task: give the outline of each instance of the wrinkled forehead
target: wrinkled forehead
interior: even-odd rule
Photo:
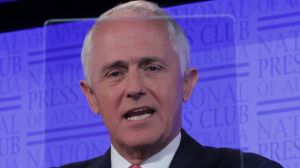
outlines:
[[[128,28],[128,25],[135,25],[131,27],[132,31],[136,31],[138,29],[152,30],[159,29],[164,32],[168,34],[166,17],[162,16],[159,16],[152,11],[150,10],[134,9],[136,10],[126,9],[127,8],[115,11],[111,12],[113,13],[108,13],[100,17],[97,21],[94,26],[95,31],[101,30],[105,30],[104,27],[109,27],[109,29],[115,28],[117,27],[125,29]]]
[[[102,18],[106,19],[123,18],[158,18],[158,17],[163,18],[163,15],[145,8],[133,8],[135,9],[129,8],[125,8],[121,9],[109,12],[110,13],[104,13],[104,14],[100,16],[98,20],[101,20]]]
[[[93,28],[92,43],[96,43],[100,39],[113,40],[110,38],[125,38],[132,39],[139,36],[144,36],[144,38],[153,39],[155,38],[163,41],[166,43],[171,45],[171,39],[167,24],[164,18],[152,17],[142,17],[134,15],[119,16],[119,15],[113,17],[109,17],[99,21],[95,24]]]
[[[95,23],[94,28],[93,26],[94,32],[98,32],[102,31],[119,30],[119,31],[124,30],[139,31],[147,31],[145,30],[152,31],[157,31],[165,33],[168,35],[169,34],[168,30],[167,23],[163,18],[153,17],[131,17],[125,16],[127,17],[120,17],[106,18]]]
[[[163,20],[159,19],[155,19],[135,18],[120,18],[116,19],[110,20],[105,20],[97,23],[94,28],[94,33],[97,34],[117,33],[122,32],[129,33],[131,32],[136,33],[140,32],[151,33],[157,33],[161,35],[165,35],[169,36],[169,35],[166,24]]]
[[[140,46],[140,44],[146,44],[149,46],[146,48],[154,48],[157,52],[161,51],[163,53],[169,52],[173,52],[174,48],[165,18],[157,17],[148,17],[150,15],[140,16],[133,12],[129,13],[127,12],[125,16],[124,13],[114,13],[103,19],[101,19],[94,25],[91,40],[92,44],[91,45],[90,53],[91,57],[95,57],[103,59],[109,59],[108,56],[113,54],[107,54],[108,49],[115,50],[124,51],[125,53],[130,52],[124,49],[129,48],[135,48],[136,51],[143,49],[147,49]]]

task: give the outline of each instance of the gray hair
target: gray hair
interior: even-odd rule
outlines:
[[[95,25],[105,19],[108,19],[111,14],[115,12],[120,11],[126,10],[132,12],[134,12],[144,17],[148,16],[154,19],[162,19],[166,21],[170,39],[171,39],[172,45],[174,49],[177,53],[179,57],[180,67],[181,74],[183,75],[185,71],[189,64],[189,57],[190,53],[189,51],[190,47],[186,36],[184,32],[180,26],[161,8],[155,3],[141,0],[137,0],[135,1],[131,1],[117,6],[107,11],[98,17],[96,22],[89,31],[86,36],[84,42],[81,54],[81,60],[85,76],[89,84],[90,83],[88,73],[88,65],[90,56],[89,56],[92,45],[92,36],[94,29]]]

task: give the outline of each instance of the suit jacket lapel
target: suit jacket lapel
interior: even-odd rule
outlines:
[[[89,168],[111,168],[111,160],[110,147],[106,152],[101,158],[102,159],[97,159],[93,164],[88,167]]]
[[[216,162],[215,158],[216,160],[218,158],[218,154],[214,152],[207,152],[207,150],[197,142],[193,139],[183,130],[181,132],[182,135],[180,144],[177,150],[171,163],[170,168],[204,168],[213,167],[215,166],[210,163]]]

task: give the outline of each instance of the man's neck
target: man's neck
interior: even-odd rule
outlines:
[[[178,148],[180,144],[181,138],[181,134],[179,133],[169,144],[160,151],[141,163],[138,164],[145,168],[154,168],[152,167],[160,168],[164,168],[169,167]],[[128,167],[133,164],[131,163],[122,156],[120,154],[114,147],[115,146],[111,145],[111,167],[114,168],[124,167]]]
[[[169,144],[180,132],[177,133],[177,134],[164,143],[155,143],[155,145],[145,145],[141,147],[131,148],[133,147],[127,147],[124,145],[121,149],[120,145],[112,144],[113,146],[120,155],[125,159],[132,164],[136,164],[140,165],[141,164],[146,160],[152,156],[159,152]],[[159,144],[161,145],[156,145]]]

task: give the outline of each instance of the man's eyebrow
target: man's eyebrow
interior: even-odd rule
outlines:
[[[104,72],[109,69],[118,68],[124,68],[128,67],[128,64],[126,62],[122,61],[117,61],[110,63],[106,65],[101,69],[102,71],[103,72]]]
[[[145,57],[141,58],[138,62],[138,65],[141,66],[145,65],[155,62],[165,63],[164,62],[161,58],[153,56],[148,56],[150,57]]]

